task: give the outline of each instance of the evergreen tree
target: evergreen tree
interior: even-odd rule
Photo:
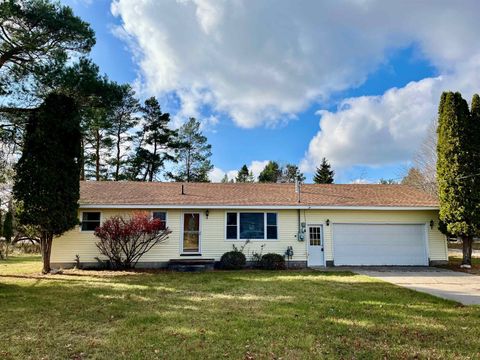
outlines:
[[[439,108],[438,129],[438,142],[437,151],[438,155],[437,172],[440,207],[440,219],[444,224],[446,232],[455,236],[461,237],[463,242],[463,256],[462,265],[471,266],[472,242],[474,236],[478,235],[480,227],[480,178],[478,174],[479,167],[478,161],[480,134],[480,103],[478,95],[474,95],[470,114],[467,102],[463,99],[460,93],[446,92],[442,94]]]
[[[25,142],[21,158],[16,166],[16,175],[13,190],[14,197],[22,203],[22,210],[19,215],[20,224],[33,226],[39,229],[44,273],[50,272],[50,256],[53,237],[57,236],[74,227],[78,222],[79,178],[80,174],[81,136],[79,111],[73,99],[64,95],[50,94],[39,108],[30,117],[26,129]]]
[[[314,183],[319,184],[330,184],[334,182],[334,172],[335,171],[331,170],[331,166],[326,159],[327,158],[323,158],[320,167],[317,167],[316,172],[313,179]]]
[[[250,170],[248,176],[246,183],[247,182],[251,183],[255,182],[255,177],[252,170]]]
[[[382,178],[379,180],[379,184],[386,185],[387,185],[398,184],[396,183],[398,182],[393,179],[386,179]]]
[[[228,175],[226,173],[222,179],[221,178],[221,183],[228,183],[229,181]]]
[[[236,182],[239,183],[243,183],[248,182],[249,176],[249,170],[247,166],[248,165],[243,165],[240,170],[239,170],[236,178]]]
[[[113,147],[113,156],[110,157],[108,164],[112,167],[111,174],[111,178],[116,181],[121,180],[125,178],[125,174],[122,170],[124,166],[128,163],[127,153],[130,149],[130,144],[133,139],[132,130],[138,123],[138,118],[134,115],[139,109],[138,100],[134,97],[135,94],[130,85],[118,85],[116,89],[116,100],[112,110],[109,115],[110,119],[110,125],[106,134],[112,139]]]
[[[277,162],[273,161],[269,161],[265,167],[259,175],[258,180],[259,182],[266,183],[274,183],[278,182],[281,178],[282,172],[282,170]]]
[[[304,182],[306,178],[305,178],[304,174],[300,172],[298,166],[291,164],[287,164],[282,170],[281,182],[289,183],[293,183],[297,180],[300,182]]]
[[[200,124],[195,118],[191,118],[179,129],[179,141],[181,145],[178,160],[179,165],[174,174],[168,175],[177,182],[209,182],[208,174],[214,168],[210,161],[211,153],[211,145],[207,143],[207,139],[202,133],[200,129]]]
[[[141,109],[143,116],[142,122],[144,123],[142,130],[137,133],[137,146],[134,156],[130,160],[130,169],[126,177],[133,180],[150,181],[154,181],[163,169],[166,161],[176,161],[176,153],[180,146],[177,131],[170,129],[170,113],[162,113],[158,100],[154,97],[147,99]]]
[[[88,53],[95,43],[95,34],[89,25],[73,14],[72,9],[59,3],[45,0],[5,0],[0,2],[0,17],[1,21],[0,42],[0,95],[9,97],[8,103],[11,103],[12,97],[18,97],[22,94],[31,98],[32,95],[38,99],[42,94],[36,83],[49,76],[67,63],[69,56]],[[8,112],[24,109],[19,107],[0,107],[0,112]],[[24,103],[24,97],[20,101]]]

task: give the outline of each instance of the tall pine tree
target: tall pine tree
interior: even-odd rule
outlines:
[[[130,145],[133,139],[132,129],[138,124],[139,120],[135,114],[139,109],[139,104],[134,92],[130,85],[126,84],[124,85],[117,85],[115,90],[116,94],[116,100],[109,115],[110,121],[110,126],[107,130],[107,134],[111,139],[113,147],[113,152],[107,162],[111,167],[110,176],[114,181],[122,180],[126,177],[124,169],[128,162],[128,152],[130,149]]]
[[[176,152],[181,144],[178,141],[178,133],[170,128],[170,117],[169,113],[162,113],[158,100],[154,96],[145,101],[144,106],[141,107],[144,125],[142,130],[137,133],[137,147],[133,156],[130,160],[130,168],[126,177],[133,180],[154,181],[163,169],[166,161],[176,161]]]
[[[281,177],[282,173],[282,170],[277,162],[273,161],[269,161],[265,167],[259,175],[258,180],[259,182],[264,183],[275,183],[279,181]]]
[[[334,172],[335,171],[331,170],[331,166],[328,162],[325,157],[324,157],[320,166],[321,167],[317,167],[316,172],[313,178],[314,183],[319,184],[330,184],[334,182]]]
[[[248,182],[249,176],[249,170],[246,164],[244,164],[240,170],[239,170],[236,178],[236,182],[241,183],[243,183]]]
[[[180,147],[178,159],[178,166],[175,173],[169,174],[169,177],[179,182],[210,182],[208,175],[213,168],[210,159],[212,154],[211,149],[211,145],[207,143],[207,138],[203,135],[200,129],[200,123],[195,118],[191,118],[179,130],[179,138]]]
[[[78,108],[73,99],[65,95],[49,94],[37,111],[33,112],[28,121],[22,155],[16,166],[16,174],[13,189],[14,198],[22,204],[19,219],[21,224],[33,226],[39,230],[44,273],[50,272],[50,256],[53,237],[60,235],[78,224],[78,211],[81,141],[80,118]]]
[[[462,265],[471,267],[472,242],[474,236],[478,235],[480,227],[480,182],[478,158],[480,135],[480,102],[478,96],[474,96],[470,114],[467,102],[463,99],[460,93],[447,92],[442,94],[439,108],[438,129],[438,142],[437,151],[438,155],[437,172],[440,207],[440,220],[445,226],[445,231],[452,235],[460,237],[463,242],[463,256]]]

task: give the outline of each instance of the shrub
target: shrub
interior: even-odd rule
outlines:
[[[264,255],[263,255],[261,259],[261,268],[267,270],[282,270],[286,268],[285,264],[285,260],[283,256],[275,253],[268,253]]]
[[[118,269],[126,269],[134,267],[142,256],[153,248],[152,247],[166,240],[171,232],[168,228],[164,229],[164,224],[158,219],[151,219],[148,214],[139,212],[134,214],[131,218],[124,219],[122,216],[115,216],[108,219],[100,226],[96,228],[94,234],[100,239],[96,245],[102,255],[107,257],[111,267]]]
[[[246,258],[244,254],[242,252],[238,251],[230,251],[223,254],[220,260],[220,267],[223,269],[231,270],[235,270],[242,269],[246,264]]]

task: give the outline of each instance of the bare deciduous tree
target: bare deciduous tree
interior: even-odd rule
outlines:
[[[414,186],[434,196],[438,196],[436,174],[437,152],[437,135],[436,131],[437,125],[437,121],[432,121],[429,127],[421,145],[413,159],[413,167],[409,168],[407,175],[402,179],[402,184]]]

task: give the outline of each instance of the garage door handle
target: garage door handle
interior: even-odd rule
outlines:
[[[321,249],[322,253],[324,250],[323,246]]]

